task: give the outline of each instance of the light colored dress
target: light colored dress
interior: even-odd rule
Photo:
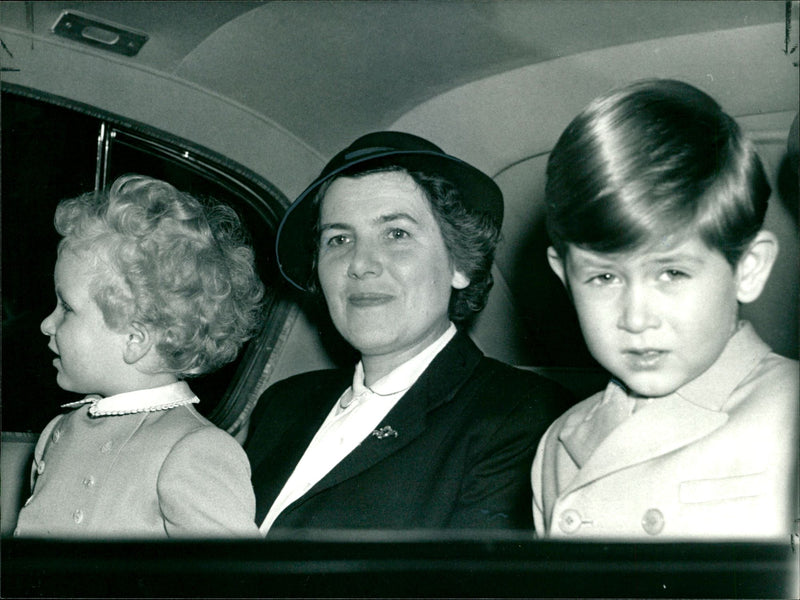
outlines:
[[[199,401],[184,381],[165,386],[103,398],[93,397],[65,406],[77,408],[52,420],[44,430],[36,444],[32,474],[32,494],[21,510],[14,535],[22,537],[151,538],[195,536],[206,537],[259,536],[254,522],[255,506],[247,457],[237,442],[198,413],[192,405]]]

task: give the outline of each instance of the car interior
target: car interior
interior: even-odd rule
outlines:
[[[273,248],[280,217],[334,154],[367,132],[391,129],[421,135],[492,176],[504,194],[505,214],[489,302],[468,333],[486,355],[557,380],[581,400],[606,386],[608,375],[587,352],[570,299],[547,263],[543,197],[547,158],[564,127],[592,98],[616,86],[644,78],[674,78],[692,84],[714,97],[755,142],[773,188],[765,225],[779,238],[780,254],[763,295],[740,311],[776,353],[797,360],[800,245],[798,235],[799,2],[778,0],[475,0],[321,1],[0,2],[0,82],[2,86],[2,449],[0,471],[3,594],[9,597],[219,596],[796,597],[799,589],[797,534],[785,543],[600,543],[543,541],[516,534],[373,532],[310,532],[269,541],[186,542],[25,540],[12,538],[17,513],[30,492],[30,457],[41,429],[76,395],[58,389],[40,322],[52,309],[57,236],[52,224],[54,207],[62,199],[105,187],[125,172],[161,178],[194,195],[212,197],[234,206],[247,226],[267,290],[262,327],[230,366],[192,382],[203,415],[244,443],[251,412],[267,386],[297,373],[355,363],[355,354],[337,334],[323,307],[282,280]]]

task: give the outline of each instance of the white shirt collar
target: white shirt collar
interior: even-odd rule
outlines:
[[[73,408],[87,404],[91,404],[88,411],[90,416],[96,417],[107,416],[115,416],[145,412],[151,412],[171,409],[175,407],[200,402],[184,380],[158,387],[127,392],[105,397],[90,395],[79,401],[63,404],[63,408]]]
[[[364,385],[364,377],[363,364],[360,360],[354,373],[353,386],[355,392],[367,389],[378,395],[384,395],[393,394],[409,388],[427,368],[432,361],[454,336],[457,330],[452,321],[445,332],[431,344],[419,353],[396,368],[369,387]]]
[[[365,395],[387,397],[404,392],[410,388],[427,368],[433,360],[455,335],[457,331],[455,325],[451,322],[447,330],[431,344],[415,356],[400,365],[370,386],[364,385],[364,373],[362,360],[358,362],[355,369],[352,386],[350,392],[352,398],[358,398]]]

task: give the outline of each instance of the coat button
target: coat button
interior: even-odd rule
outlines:
[[[107,441],[102,445],[101,450],[102,453],[107,453],[111,451],[113,447],[113,442],[111,441]]]
[[[40,476],[45,470],[45,462],[46,461],[42,460],[37,464],[37,472]]]
[[[567,533],[575,533],[581,526],[582,520],[580,514],[575,509],[568,509],[561,514],[558,524],[562,532]]]
[[[89,488],[94,487],[94,486],[96,482],[95,478],[93,476],[89,475],[84,478],[82,482],[85,487]]]
[[[647,510],[643,516],[641,524],[645,532],[651,535],[658,535],[663,530],[665,522],[664,516],[661,511],[655,508],[652,508]]]
[[[82,510],[80,509],[76,509],[78,510],[75,510],[72,516],[73,520],[76,524],[80,524],[84,519],[84,514]]]

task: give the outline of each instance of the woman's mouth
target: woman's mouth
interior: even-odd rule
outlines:
[[[393,300],[394,296],[388,294],[378,293],[357,293],[348,296],[348,301],[351,305],[359,308],[363,308],[377,306],[385,304]]]

